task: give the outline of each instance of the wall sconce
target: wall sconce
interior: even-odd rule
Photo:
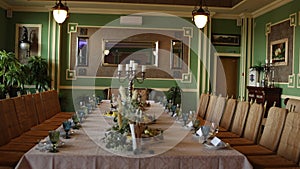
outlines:
[[[61,3],[61,0],[59,0],[58,4],[56,1],[56,5],[52,8],[53,10],[53,16],[56,22],[60,24],[61,24],[65,21],[68,16],[68,11],[69,9],[66,4],[66,0],[65,3],[65,5]]]
[[[23,27],[23,32],[22,39],[19,43],[19,45],[21,49],[26,51],[26,57],[29,57],[30,55],[31,42],[31,38],[33,31],[33,29],[30,33],[28,38],[28,30],[24,25]]]
[[[202,7],[203,3],[202,5],[202,0],[200,0],[200,6],[198,10],[195,6],[195,8],[192,12],[193,20],[196,26],[201,29],[205,27],[205,26],[208,21],[208,20],[210,13],[207,8],[207,6],[204,10]]]

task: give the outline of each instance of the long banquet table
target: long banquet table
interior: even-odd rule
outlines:
[[[104,112],[109,111],[109,104],[104,102],[99,109],[88,115],[88,117],[82,124],[82,128],[71,135],[71,139],[61,139],[65,143],[59,149],[59,153],[53,153],[46,151],[42,151],[38,150],[38,144],[26,153],[24,155],[19,162],[16,168],[21,169],[72,169],[76,168],[81,169],[107,169],[130,168],[157,169],[161,168],[168,169],[191,169],[195,168],[216,169],[232,169],[236,168],[241,169],[251,169],[252,167],[245,156],[232,148],[220,149],[210,149],[199,143],[198,139],[193,136],[191,132],[182,126],[182,124],[177,122],[166,113],[163,112],[163,108],[157,104],[152,104],[148,112],[154,114],[158,118],[157,123],[149,126],[154,127],[158,127],[164,129],[164,139],[159,141],[147,141],[143,142],[145,147],[152,150],[152,153],[145,151],[135,156],[132,151],[128,152],[120,152],[106,149],[105,145],[101,139],[111,124],[112,118],[103,116]]]

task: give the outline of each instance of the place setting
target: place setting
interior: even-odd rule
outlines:
[[[229,143],[226,143],[224,142],[219,138],[215,135],[218,133],[218,128],[219,128],[217,124],[213,122],[205,122],[205,124],[201,126],[197,129],[193,135],[193,137],[197,139],[199,142],[199,143],[203,144],[206,148],[216,150],[221,149],[225,149],[230,147]]]

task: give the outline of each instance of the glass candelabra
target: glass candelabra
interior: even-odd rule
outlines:
[[[271,87],[275,87],[274,84],[275,79],[274,75],[275,71],[274,73],[274,67],[273,63],[272,63],[267,60],[266,59],[265,72],[265,86]]]
[[[119,82],[123,83],[127,80],[129,81],[128,86],[128,95],[131,99],[132,95],[134,81],[136,81],[141,84],[142,83],[143,83],[145,79],[146,67],[145,65],[141,65],[141,69],[142,73],[141,72],[141,76],[139,79],[137,76],[138,63],[134,62],[134,60],[130,60],[130,63],[125,65],[125,74],[123,78],[122,77],[123,69],[123,65],[121,64],[118,65],[118,74]]]

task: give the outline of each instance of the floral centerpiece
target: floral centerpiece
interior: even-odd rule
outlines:
[[[117,98],[117,108],[118,112],[116,117],[114,119],[114,125],[108,129],[103,140],[107,148],[112,148],[116,150],[125,151],[131,151],[138,152],[141,150],[138,150],[134,143],[136,138],[140,139],[144,136],[148,138],[153,136],[162,135],[162,130],[158,129],[151,129],[146,125],[155,121],[154,117],[143,112],[145,104],[142,104],[138,98],[138,94],[137,90],[133,91],[132,97],[127,97],[124,87],[121,86],[119,89],[119,96],[121,96]],[[158,137],[161,138],[163,137]]]

